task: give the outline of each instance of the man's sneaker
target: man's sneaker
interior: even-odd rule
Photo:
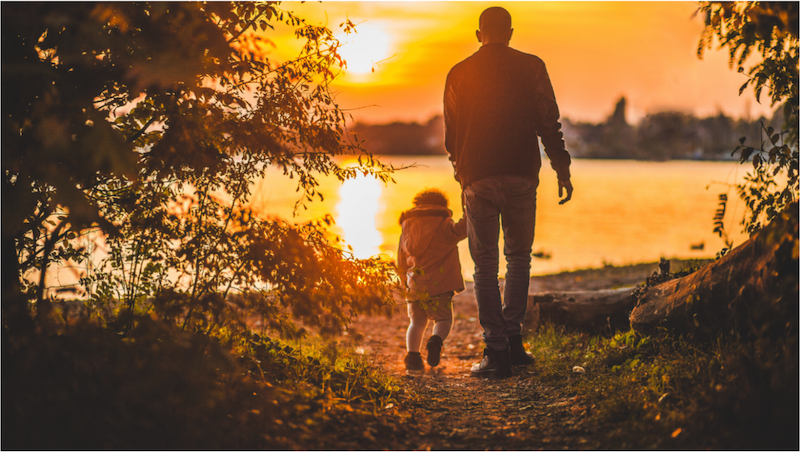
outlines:
[[[426,347],[427,351],[427,363],[432,367],[437,367],[440,361],[440,357],[443,341],[441,337],[437,335],[431,335],[427,341]]]
[[[511,366],[526,366],[534,364],[535,360],[533,356],[525,350],[522,340],[522,336],[520,335],[508,336],[509,344],[509,358]]]
[[[424,371],[425,367],[419,352],[408,352],[404,359],[405,366],[407,371],[412,372],[417,372]]]
[[[486,347],[484,350],[484,356],[482,361],[473,365],[471,369],[471,376],[486,378],[506,378],[511,376],[511,367],[509,359],[509,348],[499,351]]]

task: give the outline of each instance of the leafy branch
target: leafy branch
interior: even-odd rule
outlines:
[[[704,15],[705,25],[698,44],[697,54],[700,59],[717,39],[720,47],[729,49],[729,67],[738,66],[738,71],[749,76],[739,91],[740,96],[749,85],[754,88],[756,100],[760,102],[762,91],[767,88],[772,106],[782,104],[784,124],[781,131],[761,123],[760,141],[757,146],[744,145],[748,137],[742,137],[731,155],[740,152],[740,163],[752,162],[753,168],[745,177],[745,183],[736,187],[747,208],[742,224],[747,233],[754,233],[792,202],[798,199],[798,147],[798,57],[800,53],[798,42],[798,6],[796,2],[701,2],[697,12]],[[715,232],[723,231],[719,226],[725,213],[724,208],[715,215]],[[747,71],[743,66],[750,56],[757,54],[761,57]]]

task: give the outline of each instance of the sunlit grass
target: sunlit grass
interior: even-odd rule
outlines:
[[[543,383],[561,386],[571,395],[580,395],[589,409],[590,419],[598,431],[595,447],[634,448],[791,448],[797,445],[798,369],[796,336],[774,340],[763,339],[747,342],[731,337],[721,337],[714,341],[701,341],[666,333],[658,337],[641,337],[632,332],[620,333],[608,338],[566,331],[547,325],[530,338],[531,350],[537,358],[538,371]],[[586,373],[572,371],[579,365]]]
[[[391,403],[397,402],[396,398],[401,389],[398,382],[350,346],[343,346],[334,341],[324,339],[317,336],[308,336],[298,341],[287,341],[254,336],[243,342],[237,349],[241,360],[247,363],[248,374],[289,390],[303,386],[316,397],[323,396],[331,403],[350,404],[362,409],[369,408],[373,413]]]

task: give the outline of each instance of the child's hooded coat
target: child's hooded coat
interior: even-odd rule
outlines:
[[[466,222],[463,218],[454,224],[451,211],[445,207],[431,204],[423,204],[402,213],[399,220],[402,230],[399,244],[397,264],[399,275],[404,279],[408,292],[406,296],[407,300],[422,300],[451,291],[459,292],[465,289],[462,275],[457,244],[467,236]]]

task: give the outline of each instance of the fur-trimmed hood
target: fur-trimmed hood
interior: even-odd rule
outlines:
[[[434,234],[444,219],[452,216],[452,212],[445,207],[436,205],[423,204],[402,213],[400,217],[400,224],[407,233],[403,237],[407,251],[412,255],[419,256],[427,250],[430,244]]]
[[[452,211],[446,207],[429,204],[424,204],[402,212],[399,218],[399,224],[402,225],[403,221],[409,218],[424,217],[452,217]]]

